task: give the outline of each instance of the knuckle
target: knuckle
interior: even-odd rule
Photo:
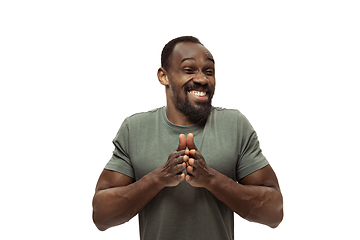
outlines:
[[[183,164],[178,164],[177,167],[178,172],[179,171],[183,171],[184,169],[184,168]]]
[[[181,155],[179,158],[178,156],[175,160],[175,163],[178,164],[182,163],[183,162],[183,158]]]

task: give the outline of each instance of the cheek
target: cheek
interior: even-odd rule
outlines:
[[[179,98],[182,98],[180,97],[181,93],[181,88],[173,83],[170,83],[169,88],[170,94],[172,98],[174,101],[178,101]]]
[[[210,81],[210,85],[214,92],[215,90],[216,83],[215,79],[214,79]]]
[[[213,88],[215,88],[216,82],[215,77],[213,77],[209,79],[210,83],[210,86],[211,84]]]
[[[170,81],[170,84],[169,84],[171,92],[173,93],[171,94],[178,94],[184,92],[183,87],[184,86],[178,83],[180,82]]]

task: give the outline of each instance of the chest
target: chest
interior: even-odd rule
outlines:
[[[170,154],[175,151],[178,145],[178,134],[173,135],[151,138],[136,139],[132,145],[130,156],[135,173],[136,180],[140,179],[141,177],[162,166],[167,161]],[[226,136],[215,138],[205,134],[195,135],[195,144],[203,156],[206,162],[210,167],[235,180],[236,178],[236,171],[238,156],[238,149],[231,138],[227,139]]]

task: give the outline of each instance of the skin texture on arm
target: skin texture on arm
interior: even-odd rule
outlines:
[[[241,179],[238,183],[217,171],[209,167],[206,163],[203,157],[196,147],[193,140],[193,135],[189,134],[187,138],[187,145],[190,150],[188,163],[186,181],[194,187],[203,187],[209,190],[212,194],[240,216],[250,221],[261,223],[273,228],[277,227],[283,219],[283,199],[275,173],[269,165]]]
[[[103,231],[113,226],[122,224],[128,221],[138,213],[161,189],[160,184],[153,180],[150,174],[144,177],[140,180],[136,182],[131,178],[127,176],[117,172],[106,170],[104,170],[101,175],[97,186],[95,195],[93,199],[93,220],[98,229]]]
[[[128,221],[138,213],[151,200],[165,187],[170,187],[177,186],[185,177],[184,171],[186,167],[187,155],[189,151],[185,150],[186,146],[186,140],[185,135],[179,135],[179,145],[175,152],[170,154],[166,163],[162,166],[146,175],[137,181],[123,174],[113,171],[107,170],[103,170],[98,182],[93,200],[93,220],[98,229],[103,231],[111,227],[119,225]]]
[[[240,185],[251,199],[249,202],[250,204],[250,211],[247,211],[240,213],[241,209],[237,211],[239,215],[243,214],[244,218],[250,221],[262,223],[267,225],[273,228],[277,227],[281,222],[283,218],[283,200],[277,178],[273,170],[270,165],[269,165],[241,179],[238,185]]]
[[[257,222],[268,226],[274,228],[278,226],[282,220],[283,216],[283,201],[281,192],[277,183],[276,177],[270,165],[269,165],[241,179],[240,183],[237,183],[226,176],[218,172],[213,172],[213,179],[207,187],[210,192],[221,201],[231,208],[235,212],[243,218],[253,222]]]

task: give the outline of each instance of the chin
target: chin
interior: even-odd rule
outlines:
[[[197,122],[201,120],[207,119],[211,113],[212,107],[211,103],[206,103],[208,104],[190,104],[187,106],[186,107],[183,105],[184,108],[180,109],[184,114],[188,116],[195,122]]]

